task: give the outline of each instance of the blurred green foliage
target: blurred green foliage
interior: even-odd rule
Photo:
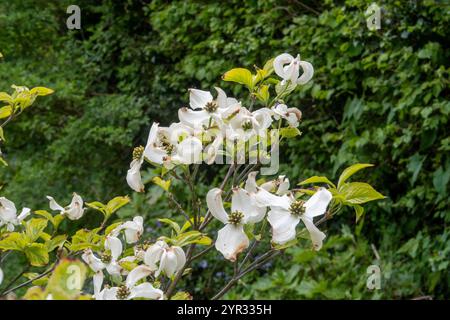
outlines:
[[[293,183],[318,173],[332,177],[347,165],[358,162],[375,163],[376,167],[364,173],[368,181],[389,198],[368,207],[363,224],[355,227],[353,213],[344,214],[327,225],[329,237],[318,254],[300,247],[292,248],[278,261],[243,281],[241,286],[227,295],[231,298],[410,298],[427,295],[437,298],[449,297],[450,221],[448,191],[450,177],[449,90],[448,6],[439,1],[377,1],[383,9],[380,31],[368,31],[363,13],[371,1],[224,1],[101,1],[77,0],[82,12],[82,30],[66,30],[68,1],[23,0],[0,3],[0,49],[4,56],[0,63],[0,91],[8,91],[11,84],[32,86],[40,85],[55,89],[55,94],[39,102],[6,130],[8,140],[2,151],[10,166],[0,172],[2,194],[21,205],[36,208],[47,206],[45,194],[67,200],[75,190],[88,200],[104,201],[116,195],[131,193],[124,181],[133,146],[144,143],[152,120],[166,124],[176,118],[176,110],[187,103],[189,87],[208,89],[218,85],[235,94],[245,94],[241,88],[220,81],[220,74],[235,66],[250,67],[255,62],[261,66],[267,59],[283,52],[298,53],[315,67],[314,79],[287,103],[303,111],[302,136],[283,149],[281,170]],[[172,210],[163,202],[159,188],[150,188],[145,196],[133,195],[133,205],[122,210],[126,215],[145,214],[153,226],[156,215],[170,217]],[[193,272],[204,269],[205,278],[192,290],[196,298],[206,297],[218,289],[206,276],[220,277],[211,266],[213,257]],[[383,273],[382,290],[370,291],[365,287],[367,266],[378,262]],[[181,199],[188,196],[184,186],[175,186]],[[204,177],[210,177],[214,169],[205,168]]]

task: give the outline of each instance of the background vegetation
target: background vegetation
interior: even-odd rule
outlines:
[[[216,84],[238,95],[240,89],[221,82],[220,75],[231,67],[261,65],[269,58],[283,52],[298,53],[315,67],[315,78],[288,103],[303,110],[304,120],[300,127],[304,135],[290,144],[282,156],[283,171],[295,182],[318,173],[334,178],[344,166],[357,162],[375,163],[376,167],[362,174],[388,198],[369,207],[362,223],[355,225],[353,212],[347,212],[327,224],[328,238],[319,254],[302,247],[291,248],[281,259],[242,281],[241,286],[228,294],[227,298],[411,298],[425,296],[448,299],[450,291],[450,242],[448,186],[450,178],[449,93],[449,7],[438,1],[377,1],[383,7],[381,31],[369,32],[363,14],[370,2],[353,0],[341,1],[166,1],[129,0],[75,1],[82,11],[82,30],[69,31],[66,27],[66,7],[74,1],[21,0],[0,2],[0,50],[5,57],[0,63],[0,91],[9,91],[10,85],[45,86],[55,90],[55,94],[39,101],[7,129],[7,144],[1,149],[10,166],[0,170],[1,193],[18,204],[36,209],[47,208],[46,194],[68,202],[74,190],[88,200],[106,201],[116,195],[132,194],[133,204],[120,212],[122,216],[144,214],[150,228],[159,228],[154,219],[158,215],[178,215],[162,201],[159,188],[149,188],[145,195],[133,194],[126,184],[125,177],[133,146],[144,143],[152,120],[165,124],[175,119],[176,109],[187,104],[189,87],[211,89]],[[195,286],[185,281],[195,298],[210,297],[226,279],[223,271],[225,264],[214,253],[210,259],[202,261],[192,272],[201,279]],[[380,264],[383,277],[381,290],[369,291],[366,287],[366,268],[373,263]],[[93,223],[97,217],[93,212],[78,222],[78,226]],[[203,168],[207,186],[213,184],[211,168]],[[180,195],[187,193],[183,186],[176,186]]]

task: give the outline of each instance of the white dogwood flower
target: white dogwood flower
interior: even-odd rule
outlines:
[[[304,61],[300,61],[300,55],[294,58],[293,56],[287,53],[283,53],[276,57],[273,62],[274,72],[279,76],[285,81],[290,81],[297,84],[306,84],[312,77],[314,73],[314,69],[311,63]],[[300,68],[304,71],[300,77]]]
[[[4,276],[2,269],[0,267],[0,286],[2,284]]]
[[[227,120],[226,126],[224,126],[226,134],[226,138],[232,141],[236,140],[241,141],[248,141],[250,138],[258,136],[266,136],[266,130],[270,127],[272,123],[271,110],[267,108],[262,108],[257,110],[252,113],[247,108],[241,107],[237,113],[228,121]]]
[[[220,126],[223,120],[231,116],[240,109],[240,104],[235,98],[228,98],[223,90],[217,87],[215,88],[219,95],[215,100],[210,92],[196,89],[189,89],[190,97],[190,105],[191,109],[185,107],[178,110],[178,114],[179,120],[184,124],[193,128],[202,128],[209,125],[212,122],[216,123]]]
[[[182,269],[186,262],[186,257],[184,252],[182,248],[177,246],[170,246],[164,241],[160,240],[155,243],[148,248],[145,254],[144,259],[144,263],[149,267],[152,272],[155,272],[155,277],[157,277],[163,272],[167,277],[171,277],[175,274]]]
[[[0,227],[6,225],[7,230],[11,232],[14,230],[14,226],[18,225],[29,215],[31,210],[28,208],[23,208],[18,217],[17,214],[17,210],[13,202],[4,197],[0,197]]]
[[[125,235],[125,239],[128,244],[132,244],[137,242],[142,234],[144,230],[143,225],[143,218],[140,216],[135,216],[132,221],[129,221],[125,222],[114,229],[111,233],[111,234],[116,236],[118,235],[120,231],[124,230]]]
[[[284,195],[288,193],[290,185],[289,180],[286,176],[280,175],[277,179],[271,180],[260,185],[259,187],[269,192],[274,192],[278,195]],[[256,182],[256,176],[259,171],[251,171],[248,175],[245,185],[245,190],[251,193],[256,193],[258,189],[258,186]],[[254,198],[256,204],[258,205],[260,203]],[[263,202],[262,206],[266,206]]]
[[[297,200],[291,194],[280,196],[275,195],[259,187],[255,196],[259,202],[270,206],[270,210],[268,214],[268,220],[272,227],[272,241],[277,244],[283,244],[296,238],[296,227],[301,219],[310,235],[314,250],[321,250],[323,239],[327,236],[314,225],[313,218],[324,214],[332,198],[332,194],[325,188],[320,189],[312,196],[307,201]]]
[[[286,119],[290,127],[298,127],[299,123],[300,119],[301,121],[302,114],[300,110],[296,108],[289,108],[284,104],[276,104],[271,110],[273,114],[273,116],[275,120],[279,120],[281,118]]]
[[[83,208],[83,199],[78,194],[74,193],[71,202],[68,206],[64,207],[63,207],[57,203],[53,197],[49,196],[46,197],[49,201],[49,205],[52,210],[59,211],[61,215],[65,215],[71,220],[76,220],[80,219],[83,215],[86,208]]]
[[[255,223],[261,221],[264,217],[266,211],[266,207],[259,207],[255,205],[251,195],[245,190],[241,188],[234,188],[232,198],[231,213],[228,215],[223,206],[222,195],[222,190],[218,188],[214,188],[209,191],[206,198],[208,208],[213,216],[226,225],[218,232],[218,236],[215,245],[216,249],[222,253],[225,258],[231,261],[235,261],[238,254],[245,250],[249,244],[249,240],[244,231],[244,225],[248,223]]]
[[[142,265],[133,269],[128,275],[124,284],[118,287],[106,288],[100,291],[96,297],[97,300],[130,300],[136,298],[142,298],[156,300],[162,300],[164,297],[163,291],[159,289],[154,288],[152,284],[148,282],[144,282],[137,285],[135,284],[152,273],[152,271],[146,266]]]

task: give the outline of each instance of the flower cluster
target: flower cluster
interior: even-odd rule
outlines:
[[[306,201],[295,199],[293,192],[289,191],[289,180],[283,176],[258,186],[255,179],[257,172],[251,172],[248,176],[244,188],[236,187],[232,189],[231,206],[231,212],[227,213],[224,208],[222,197],[223,190],[216,188],[209,191],[207,195],[207,204],[211,214],[225,225],[219,232],[215,245],[217,250],[221,252],[226,259],[235,261],[238,254],[245,250],[249,245],[249,240],[244,230],[244,225],[261,222],[266,216],[272,228],[272,243],[282,245],[296,238],[296,226],[302,220],[310,235],[315,250],[319,250],[322,246],[322,242],[326,235],[314,225],[313,218],[324,214],[332,198],[331,193],[323,187]]]
[[[252,105],[248,108],[235,98],[229,97],[221,88],[216,87],[216,96],[214,97],[211,92],[195,89],[189,89],[189,107],[183,107],[178,110],[179,122],[173,123],[168,127],[162,127],[157,123],[153,123],[145,147],[141,146],[135,148],[126,179],[130,187],[137,192],[144,192],[140,170],[144,160],[156,165],[162,165],[169,169],[180,164],[191,164],[205,162],[211,165],[220,153],[224,145],[230,145],[245,149],[245,145],[251,148],[261,144],[261,140],[267,139],[267,131],[271,128],[273,121],[286,120],[289,127],[297,127],[302,116],[301,110],[294,108],[289,108],[286,104],[277,102],[271,107],[265,107],[252,111]],[[282,83],[304,84],[312,78],[313,68],[311,64],[293,57],[288,54],[283,54],[274,59],[273,66],[276,73],[283,79]],[[299,78],[300,68],[303,67],[303,73]]]

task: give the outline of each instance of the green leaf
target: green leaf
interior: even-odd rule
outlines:
[[[33,243],[29,245],[23,250],[23,251],[32,266],[44,266],[48,264],[49,260],[49,256],[47,251],[47,247],[44,244],[40,243]]]
[[[372,165],[374,164],[355,164],[345,169],[340,176],[338,183],[338,188],[340,188],[345,181],[351,176],[357,172],[365,168],[374,166]]]
[[[109,201],[107,205],[106,204],[106,209],[109,214],[112,214],[122,207],[130,202],[130,198],[127,196],[118,196]]]
[[[170,219],[166,218],[162,218],[157,220],[163,223],[167,224],[173,228],[177,235],[180,234],[181,230],[179,224],[174,221]]]
[[[286,138],[292,138],[301,135],[301,131],[297,128],[291,127],[280,128],[280,136]]]
[[[57,248],[58,247],[62,247],[64,244],[67,238],[67,235],[58,235],[47,241],[46,240],[47,251],[50,252]]]
[[[57,265],[50,278],[46,289],[47,293],[52,295],[54,300],[74,300],[80,293],[86,278],[86,272],[87,272],[85,264],[78,260],[74,260],[64,259]]]
[[[182,291],[178,292],[169,299],[173,300],[192,300],[192,296],[187,292],[183,292]]]
[[[202,233],[198,231],[188,231],[190,232],[183,233],[177,236],[174,240],[175,245],[177,245],[181,247],[190,244],[194,243],[202,245],[209,245],[213,242],[212,241],[209,237],[206,236]]]
[[[341,187],[340,193],[344,196],[344,203],[351,204],[362,204],[371,201],[382,199],[386,198],[374,189],[373,187],[366,183],[358,182],[353,182],[345,184]]]
[[[225,81],[234,82],[239,83],[245,85],[251,90],[253,89],[253,79],[252,74],[248,69],[242,68],[236,68],[228,71],[223,75],[222,79]]]
[[[407,166],[407,168],[408,172],[412,174],[410,181],[412,186],[414,185],[420,171],[423,163],[426,158],[426,156],[421,156],[418,152],[411,157]]]
[[[40,218],[34,218],[29,220],[28,220],[25,225],[25,233],[30,243],[31,243],[37,240],[40,236],[43,231],[47,226],[48,222],[48,220]]]
[[[4,134],[4,132],[3,127],[0,127],[0,140],[4,142],[6,141]]]
[[[54,93],[54,90],[44,87],[35,87],[30,90],[30,94],[33,94],[39,96],[45,96]]]
[[[162,178],[155,176],[157,177],[153,177],[152,182],[159,186],[164,190],[168,192],[171,182],[172,181],[168,180],[167,181],[160,179]]]
[[[364,212],[364,208],[362,206],[358,205],[354,205],[353,207],[355,211],[356,215],[356,222],[357,224],[362,216],[363,216]]]
[[[261,85],[258,90],[256,94],[257,99],[258,99],[264,103],[267,103],[270,97],[269,89],[269,85]]]
[[[12,107],[8,105],[8,106],[1,107],[0,110],[0,119],[6,118],[10,116],[12,112]]]
[[[4,102],[8,104],[12,104],[13,102],[13,100],[11,96],[5,92],[0,92],[0,101]]]
[[[335,188],[335,185],[327,178],[323,176],[313,176],[297,184],[300,185],[310,184],[321,183],[325,183]]]
[[[87,206],[94,209],[99,211],[103,213],[104,215],[107,214],[107,210],[106,205],[102,204],[101,202],[96,201],[92,202],[86,203]]]
[[[268,60],[265,64],[263,68],[263,70],[265,70],[267,74],[266,77],[273,73],[274,71],[273,63],[274,59],[275,58],[272,58]]]
[[[27,246],[28,242],[28,241],[27,237],[23,234],[17,232],[13,232],[8,234],[1,240],[0,241],[0,249],[5,250],[12,250],[23,251],[26,246]]]
[[[280,82],[276,84],[275,89],[276,92],[279,97],[280,98],[285,96],[289,94],[295,90],[297,86],[298,85],[294,82],[290,82],[290,81],[286,83],[284,83]]]

